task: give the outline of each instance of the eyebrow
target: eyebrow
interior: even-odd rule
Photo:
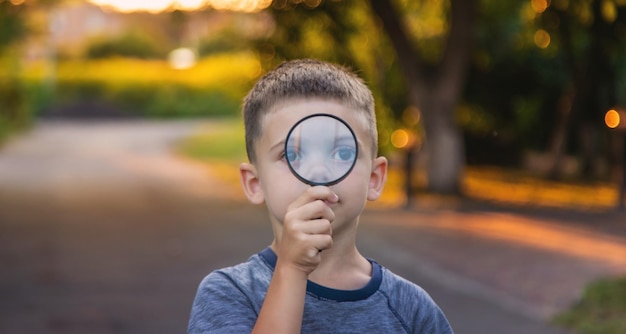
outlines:
[[[271,152],[275,151],[276,150],[285,146],[285,140],[283,139],[277,143],[271,146],[269,150]]]
[[[341,142],[355,143],[357,146],[358,144],[358,139],[351,135],[344,135],[342,136],[336,137],[334,141],[336,142],[343,143]]]

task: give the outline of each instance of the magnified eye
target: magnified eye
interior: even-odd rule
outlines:
[[[301,158],[300,152],[295,149],[287,149],[285,153],[284,152],[284,157],[291,163],[299,161]]]
[[[338,147],[335,151],[333,155],[333,159],[338,160],[344,162],[350,162],[354,160],[356,152],[354,148],[352,147]]]

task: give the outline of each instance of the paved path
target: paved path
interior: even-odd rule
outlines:
[[[212,269],[240,262],[269,243],[271,236],[263,208],[245,204],[238,188],[223,182],[207,168],[179,159],[170,149],[176,141],[195,131],[208,131],[219,124],[192,121],[170,122],[114,122],[82,123],[58,121],[39,124],[34,130],[12,141],[0,151],[0,304],[0,333],[181,333],[185,331],[190,304],[200,279]],[[457,333],[563,333],[546,324],[546,319],[576,300],[585,284],[598,277],[626,273],[626,236],[599,232],[597,216],[566,220],[561,217],[540,217],[496,211],[421,208],[412,212],[396,210],[369,209],[363,218],[359,245],[363,253],[374,258],[394,271],[425,287],[444,309]],[[612,215],[608,225],[619,231],[624,216]]]

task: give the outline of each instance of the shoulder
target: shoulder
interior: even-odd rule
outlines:
[[[258,255],[253,255],[247,262],[214,271],[207,275],[199,285],[192,307],[188,331],[190,333],[209,331],[219,332],[219,330],[230,331],[238,331],[251,329],[262,304],[271,276],[271,270]]]
[[[452,333],[449,323],[442,311],[436,303],[431,297],[422,287],[390,271],[390,270],[382,266],[383,276],[380,291],[387,299],[389,308],[400,317],[403,322],[416,333]]]
[[[272,272],[259,255],[255,254],[246,262],[237,265],[216,270],[208,274],[201,282],[198,288],[197,296],[202,296],[207,294],[216,295],[232,296],[231,291],[236,290],[245,294],[254,293],[258,289],[265,291],[271,279]]]
[[[381,292],[385,293],[390,299],[395,300],[405,298],[413,299],[417,298],[420,300],[424,299],[428,301],[432,300],[426,291],[418,285],[394,273],[386,267],[381,266],[382,270],[383,278],[381,285]]]

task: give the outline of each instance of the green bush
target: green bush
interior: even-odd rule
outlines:
[[[93,59],[97,59],[113,57],[127,57],[145,59],[154,59],[163,58],[166,53],[156,41],[148,37],[135,32],[131,32],[115,38],[97,39],[91,42],[87,49],[86,54],[87,58]]]
[[[27,96],[26,91],[20,81],[16,78],[3,76],[0,75],[0,144],[5,141],[8,136],[14,132],[24,128],[30,125],[32,120],[31,110]]]
[[[34,66],[23,73],[24,80],[28,83],[28,95],[36,114],[41,115],[51,110],[55,112],[78,105],[103,105],[114,109],[115,115],[120,114],[145,117],[204,117],[237,115],[239,113],[241,100],[260,71],[257,59],[252,54],[234,53],[217,55],[202,59],[195,67],[185,70],[173,70],[164,60],[143,60],[124,58],[114,58],[103,60],[75,61],[63,61],[58,63],[54,85],[47,86],[43,84],[45,75],[44,67],[38,68]],[[73,108],[74,112],[84,112],[79,108]],[[70,116],[81,116],[74,113]]]
[[[143,116],[158,117],[187,117],[232,115],[238,111],[239,101],[230,97],[226,93],[213,90],[206,90],[185,86],[181,84],[170,83],[162,85],[145,85],[117,87],[109,90],[108,100],[114,101],[123,111],[139,113]]]
[[[91,81],[59,81],[56,86],[55,93],[55,100],[51,100],[39,86],[31,88],[30,94],[34,96],[40,96],[38,105],[37,114],[44,114],[51,109],[59,109],[83,103],[108,105],[116,108],[118,113],[132,116],[165,118],[186,117],[223,116],[234,115],[238,112],[240,101],[224,92],[190,87],[178,83],[154,84],[141,84],[137,85],[125,84],[111,85],[103,82]]]

